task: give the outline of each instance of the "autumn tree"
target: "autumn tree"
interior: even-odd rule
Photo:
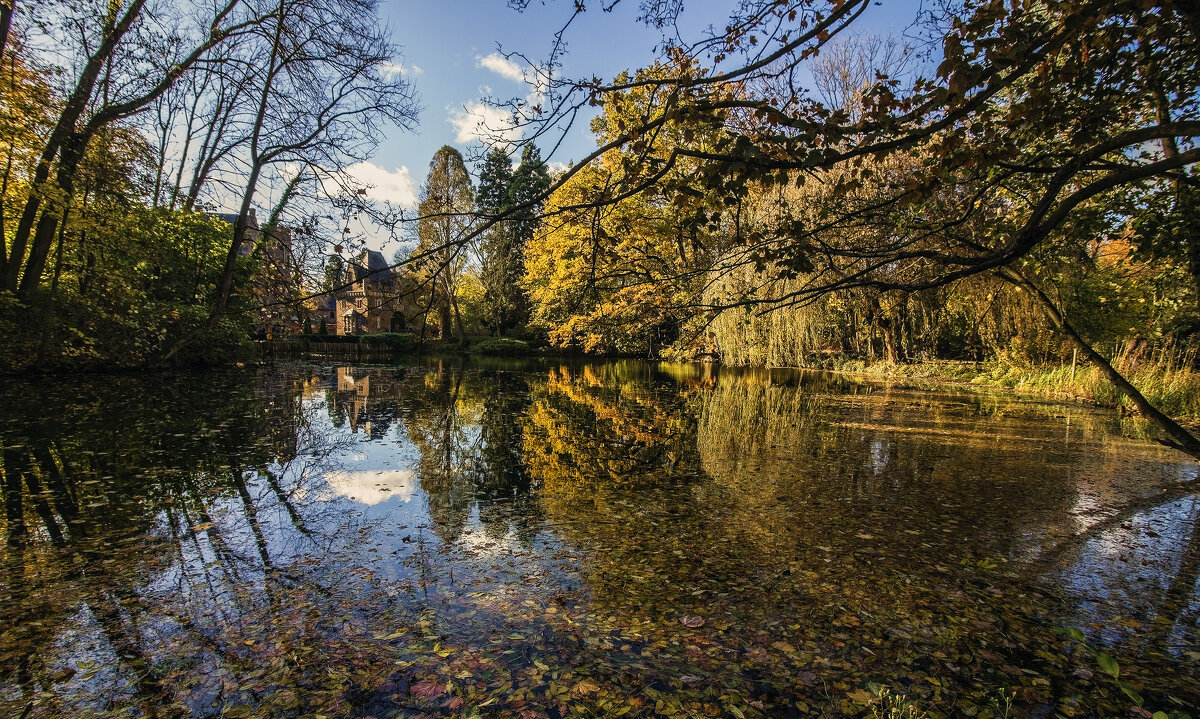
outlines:
[[[594,161],[572,171],[550,194],[539,228],[526,249],[526,287],[532,301],[532,325],[547,332],[553,345],[579,346],[588,351],[651,352],[675,342],[686,319],[677,311],[700,288],[700,274],[727,242],[719,223],[712,222],[709,201],[700,187],[690,184],[698,164],[693,160],[678,162],[674,154],[680,143],[711,140],[721,124],[682,124],[675,121],[678,104],[687,102],[657,83],[656,78],[694,72],[694,66],[656,66],[636,77],[621,77],[630,91],[606,96],[602,114],[591,126],[603,151]],[[645,124],[653,129],[638,143],[612,145],[633,124]]]
[[[474,222],[474,192],[461,153],[451,146],[443,146],[433,155],[418,207],[417,244],[410,256],[407,269],[416,283],[417,291],[423,293],[426,298],[422,315],[422,334],[432,312],[436,313],[440,336],[444,339],[451,337],[451,320],[456,323],[460,339],[465,333],[458,297],[458,290],[468,259],[468,242],[473,236]]]
[[[1197,13],[1191,3],[1112,1],[1006,3],[970,2],[941,4],[925,20],[926,41],[942,47],[936,70],[909,78],[877,74],[860,93],[852,112],[823,103],[805,84],[810,64],[832,39],[856,26],[871,5],[870,1],[776,3],[757,0],[741,4],[720,31],[690,42],[673,35],[664,43],[668,57],[693,59],[708,68],[695,73],[621,77],[612,82],[562,80],[549,90],[547,105],[563,111],[535,120],[543,128],[584,105],[610,102],[634,92],[658,92],[664,99],[663,112],[631,117],[585,162],[566,174],[561,183],[573,183],[587,166],[621,147],[631,161],[602,194],[590,193],[571,204],[579,210],[617,202],[655,184],[665,196],[684,196],[698,184],[717,207],[717,223],[733,224],[748,188],[804,185],[833,170],[843,189],[875,184],[876,201],[828,211],[814,218],[784,212],[769,232],[739,238],[734,250],[721,253],[709,269],[722,274],[742,267],[773,268],[784,277],[807,277],[788,292],[767,298],[738,299],[705,309],[720,312],[731,305],[761,311],[815,301],[833,292],[867,287],[884,294],[916,292],[991,273],[1042,306],[1049,321],[1159,426],[1169,444],[1200,457],[1200,442],[1158,412],[1078,333],[1037,270],[1024,264],[1039,251],[1050,252],[1086,223],[1102,237],[1112,237],[1124,219],[1104,210],[1105,201],[1132,187],[1157,187],[1168,193],[1200,160],[1197,53]],[[680,2],[649,6],[644,16],[665,31],[675,28]],[[721,128],[716,140],[682,132],[666,143],[659,131],[666,123]],[[879,177],[874,165],[890,157],[915,169],[904,178]],[[618,246],[619,237],[596,232],[597,256]],[[695,172],[671,176],[669,168],[695,161]],[[867,225],[879,230],[845,235],[844,228]]]
[[[17,224],[0,260],[0,290],[17,293],[27,301],[41,285],[46,265],[66,203],[72,193],[79,164],[96,134],[103,128],[136,116],[171,88],[184,73],[206,58],[214,47],[239,37],[260,20],[251,11],[238,15],[242,0],[224,0],[188,25],[179,25],[168,38],[146,19],[150,14],[170,12],[146,0],[133,0],[125,5],[106,3],[62,4],[57,19],[62,31],[76,42],[66,53],[80,68],[48,135],[39,144],[37,163],[31,177]],[[40,21],[37,27],[51,27]]]

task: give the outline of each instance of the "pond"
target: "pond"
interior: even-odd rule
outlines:
[[[393,366],[290,365],[188,374],[13,380],[0,393],[5,509],[0,586],[0,715],[17,717],[102,716],[283,717],[550,716],[1148,716],[1155,711],[1200,713],[1200,527],[1200,500],[1172,486],[1197,477],[1196,464],[1144,438],[1138,425],[1108,412],[960,389],[914,389],[825,374],[634,362],[428,360]]]

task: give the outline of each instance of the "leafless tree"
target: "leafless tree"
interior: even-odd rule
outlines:
[[[230,99],[232,121],[223,146],[238,148],[230,155],[242,178],[238,216],[219,286],[206,324],[178,340],[163,355],[164,362],[224,316],[232,295],[239,251],[246,241],[250,215],[266,170],[286,163],[319,172],[345,167],[369,156],[387,123],[410,129],[416,122],[418,106],[413,86],[401,75],[387,71],[398,52],[380,25],[375,0],[272,0],[258,6],[263,18],[239,59],[245,70],[237,99]],[[194,197],[198,186],[194,181],[188,197]],[[223,145],[205,142],[206,147],[215,148]]]
[[[10,248],[0,259],[0,287],[28,300],[39,287],[55,234],[73,187],[78,167],[91,141],[101,129],[136,116],[162,97],[179,79],[219,45],[240,39],[261,21],[239,0],[218,0],[208,5],[191,5],[192,10],[181,15],[179,6],[167,0],[133,0],[124,6],[104,2],[62,3],[55,31],[71,40],[66,63],[78,66],[75,82],[67,93],[63,108],[41,152]]]

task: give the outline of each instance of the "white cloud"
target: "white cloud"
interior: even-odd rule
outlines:
[[[402,63],[390,62],[386,62],[380,65],[380,71],[386,80],[391,80],[398,76],[417,76],[423,74],[423,69],[415,65],[407,66]]]
[[[552,175],[556,175],[566,171],[570,167],[567,163],[556,161],[552,161],[547,164],[547,169]]]
[[[408,168],[403,166],[393,170],[388,170],[373,163],[364,161],[346,168],[343,173],[355,186],[366,187],[368,199],[376,201],[388,201],[401,207],[410,208],[417,206],[417,186]]]
[[[494,52],[486,56],[481,57],[477,56],[477,67],[481,67],[489,70],[516,82],[523,82],[525,79],[525,74],[517,63],[507,58],[499,52]]]
[[[513,118],[510,112],[504,109],[491,106],[479,101],[470,101],[462,109],[450,110],[448,120],[456,130],[456,141],[460,143],[480,141],[490,145],[496,142],[513,143],[521,138],[521,128],[514,127]]]
[[[460,143],[481,142],[487,145],[511,145],[522,138],[522,125],[534,121],[541,112],[550,86],[550,74],[546,69],[539,67],[523,66],[498,52],[494,52],[486,56],[476,56],[477,66],[495,73],[507,79],[527,85],[528,91],[523,101],[515,98],[521,121],[515,121],[512,112],[508,109],[493,106],[482,100],[472,100],[461,108],[449,110],[448,120],[456,130],[456,141]],[[477,89],[482,97],[489,97],[494,94],[492,88],[486,85],[482,85]]]

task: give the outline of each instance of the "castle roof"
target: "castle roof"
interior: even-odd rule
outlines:
[[[350,263],[350,267],[353,274],[353,280],[357,282],[369,280],[374,283],[391,285],[392,281],[392,273],[390,269],[390,264],[380,252],[372,250],[365,250],[358,260]]]

